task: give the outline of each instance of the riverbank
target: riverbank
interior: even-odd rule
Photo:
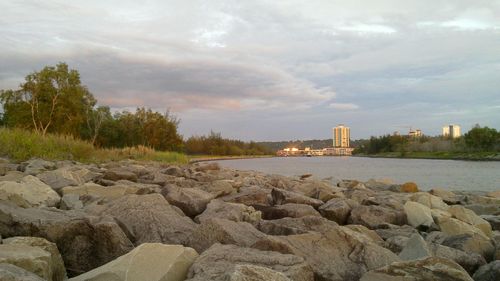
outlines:
[[[204,155],[200,156],[188,156],[189,162],[191,164],[202,162],[214,161],[231,160],[238,160],[251,159],[268,158],[277,157],[274,155],[251,155],[231,156],[217,156],[207,155]]]
[[[446,280],[469,281],[481,274],[496,274],[496,260],[500,259],[500,193],[454,193],[440,188],[422,193],[415,183],[391,183],[372,180],[364,182],[355,180],[319,180],[312,177],[289,177],[249,171],[224,169],[215,163],[177,165],[154,162],[123,161],[95,164],[85,164],[69,161],[50,161],[35,159],[19,163],[0,160],[0,259],[0,280],[6,276],[30,276],[32,280],[65,280],[68,275],[71,281],[104,279],[123,280],[246,280],[253,276],[255,280],[308,281],[319,280],[346,281],[389,280],[394,271],[419,280]],[[132,272],[137,277],[125,276],[123,272]]]
[[[500,161],[500,153],[492,152],[407,152],[403,154],[400,152],[384,152],[386,153],[370,154],[365,154],[361,153],[353,155],[353,157],[359,157],[382,158],[391,158],[414,159],[423,159],[450,160],[454,160],[477,161]]]

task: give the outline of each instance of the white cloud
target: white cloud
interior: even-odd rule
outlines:
[[[328,107],[333,109],[342,110],[355,110],[361,108],[357,105],[352,103],[330,103]]]

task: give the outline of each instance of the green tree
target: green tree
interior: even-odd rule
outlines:
[[[500,134],[497,130],[493,128],[483,127],[477,125],[464,135],[465,143],[467,147],[473,150],[480,151],[492,151],[500,145]]]
[[[61,62],[55,66],[49,66],[45,67],[40,71],[31,73],[25,77],[25,82],[21,84],[19,89],[14,91],[12,90],[2,91],[0,95],[0,99],[4,107],[5,116],[7,125],[31,129],[40,134],[44,135],[49,132],[74,135],[79,137],[81,128],[85,121],[85,114],[89,105],[85,103],[85,99],[93,96],[81,83],[78,71],[69,69],[67,64]]]

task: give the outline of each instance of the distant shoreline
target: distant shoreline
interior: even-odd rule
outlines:
[[[366,154],[360,154],[352,155],[352,157],[356,157],[379,158],[402,159],[415,159],[438,160],[452,160],[467,161],[490,162],[500,161],[500,154],[497,154],[489,156],[482,156],[474,154],[464,155],[453,155],[445,156],[437,154],[435,155],[430,154],[426,155],[418,155],[412,154],[404,156],[398,155],[394,153],[388,153],[386,154],[372,154],[374,155]]]
[[[206,156],[194,157],[189,160],[189,164],[192,164],[202,162],[214,161],[231,160],[242,160],[247,159],[268,158],[273,158],[277,156],[273,155],[253,155],[255,156],[249,155],[245,155],[241,156]]]

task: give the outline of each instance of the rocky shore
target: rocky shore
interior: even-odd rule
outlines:
[[[355,180],[315,179],[306,175],[294,178],[255,172],[223,169],[212,163],[199,163],[181,166],[129,161],[87,165],[68,161],[54,162],[35,159],[20,164],[0,158],[0,280],[137,280],[200,281],[204,280],[239,281],[274,280],[278,281],[347,280],[377,281],[396,280],[465,280],[488,281],[500,280],[500,191],[480,194],[435,189],[422,193],[414,183],[398,184],[373,180],[361,182]]]

